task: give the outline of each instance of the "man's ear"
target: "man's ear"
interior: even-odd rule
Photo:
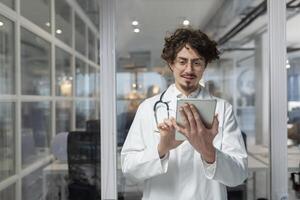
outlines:
[[[169,62],[168,64],[169,68],[173,73],[173,68],[171,64]]]

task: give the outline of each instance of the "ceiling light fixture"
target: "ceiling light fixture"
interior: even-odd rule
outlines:
[[[190,23],[190,21],[188,20],[184,20],[183,23],[184,26],[188,26]]]
[[[62,30],[61,29],[57,29],[56,32],[57,34],[61,34],[62,32]]]
[[[135,28],[134,31],[135,33],[139,33],[140,31],[140,29],[139,28]]]
[[[1,20],[0,22],[0,26],[3,26],[4,24]]]
[[[50,27],[50,22],[46,22],[46,24],[45,22],[46,26]]]
[[[134,20],[133,22],[132,20],[132,25],[135,26],[136,26],[140,23],[138,21]]]

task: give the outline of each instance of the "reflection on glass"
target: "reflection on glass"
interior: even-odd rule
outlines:
[[[100,98],[100,69],[97,69],[96,85],[96,97],[99,98]]]
[[[97,56],[97,64],[100,65],[100,40],[97,40],[97,51],[96,54],[97,52],[96,58]]]
[[[59,48],[56,48],[56,95],[61,96],[72,96],[72,87],[73,83],[72,70],[72,58],[70,54],[66,52]]]
[[[257,157],[249,160],[250,171],[248,180],[237,187],[228,189],[228,199],[250,199],[267,198],[269,186],[267,182],[269,173],[268,156],[269,130],[263,129],[268,123],[268,117],[264,116],[263,111],[257,112],[260,108],[270,107],[264,96],[268,93],[269,87],[263,83],[267,83],[266,77],[262,77],[262,73],[256,74],[256,70],[268,69],[268,63],[264,62],[268,59],[268,39],[261,30],[262,26],[267,30],[267,16],[265,11],[248,27],[240,31],[235,36],[228,38],[219,48],[225,49],[219,62],[208,64],[200,84],[208,86],[214,96],[218,96],[232,104],[234,113],[244,134],[249,151],[258,150]],[[122,146],[127,135],[139,103],[145,99],[155,94],[159,87],[161,92],[174,81],[172,73],[160,57],[164,42],[164,38],[169,32],[173,32],[181,22],[169,19],[165,19],[164,23],[168,25],[159,31],[155,29],[159,17],[144,12],[144,18],[150,26],[149,30],[141,30],[142,34],[132,34],[130,38],[124,36],[124,26],[121,22],[116,24],[117,37],[116,44],[117,79],[117,122],[118,146]],[[233,3],[229,1],[224,2],[218,10],[206,10],[211,14],[203,19],[212,23],[205,23],[205,26],[197,26],[192,22],[191,26],[206,31],[215,41],[221,38],[241,20],[239,16],[242,11],[246,15],[257,9],[258,4],[266,1],[259,1],[234,1],[234,5],[240,8],[233,12]],[[141,197],[142,185],[136,184],[123,176],[118,168],[118,190],[119,198],[128,199]],[[126,0],[117,2],[117,22],[129,17],[124,6],[131,2]],[[191,8],[204,6],[200,1],[184,4],[185,9],[190,10],[190,16],[200,15]],[[151,9],[166,10],[163,4],[158,4],[155,8],[151,4]],[[258,164],[263,168],[258,172],[253,166]],[[130,9],[138,11],[141,7],[132,5]],[[151,73],[155,74],[165,81],[158,81]],[[184,13],[176,12],[173,17],[180,17]],[[145,11],[150,4],[144,2]],[[221,5],[217,2],[209,8]],[[255,163],[256,159],[264,161]],[[244,41],[252,42],[246,45]],[[179,6],[174,2],[174,7]],[[263,24],[257,25],[258,21]],[[166,84],[156,84],[162,82]],[[251,29],[251,33],[247,32]]]
[[[55,32],[56,36],[64,42],[71,46],[72,38],[72,20],[71,9],[68,3],[64,0],[56,0],[55,3]]]
[[[76,101],[76,128],[79,129],[85,129],[86,127],[86,121],[89,120],[96,119],[97,114],[96,107],[96,102],[94,101]]]
[[[75,17],[75,49],[79,52],[84,55],[86,55],[86,28],[85,24],[81,18],[76,14]]]
[[[80,6],[89,18],[93,23],[98,30],[99,30],[99,12],[100,8],[99,7],[99,3],[96,1],[95,1],[77,0],[76,1]]]
[[[25,0],[27,1],[22,0],[20,1],[21,13],[22,15],[27,18],[32,22],[36,24],[45,30],[49,32],[51,32],[50,15],[50,8],[51,8],[50,4],[51,0]]]
[[[130,127],[134,117],[137,109],[141,101],[146,98],[157,94],[163,91],[166,87],[166,82],[164,78],[160,74],[153,72],[144,72],[136,73],[122,72],[118,72],[117,75],[117,132],[118,136],[117,143],[118,141],[118,146],[122,146],[127,136]]]
[[[98,119],[97,118],[97,113],[98,115],[97,110],[96,101],[89,101],[89,107],[88,116],[88,120]]]
[[[14,76],[15,72],[15,65],[14,40],[14,23],[1,15],[0,16],[0,94],[14,94],[15,92],[15,80]]]
[[[23,178],[22,181],[22,200],[38,200],[43,199],[43,167],[41,167]],[[49,191],[49,188],[46,189]]]
[[[14,0],[0,0],[0,3],[2,3],[11,8],[14,9]]]
[[[22,113],[21,117],[22,123],[22,164],[23,168],[31,164],[39,159],[43,158],[47,155],[51,137],[51,121],[50,102],[22,102]]]
[[[93,96],[95,96],[96,88],[96,82],[97,78],[96,69],[94,67],[90,66],[89,67],[89,96],[95,97]]]
[[[61,132],[67,132],[71,131],[71,123],[72,111],[71,113],[72,107],[72,102],[70,101],[57,101],[56,104],[56,134],[60,133]]]
[[[76,59],[76,68],[75,72],[76,80],[76,96],[88,96],[89,89],[88,86],[88,75],[86,63],[81,60],[77,58]]]
[[[21,30],[21,80],[22,94],[27,95],[50,95],[51,84],[51,71],[50,56],[51,58],[50,44],[41,38],[23,28]]]
[[[0,181],[5,180],[3,179],[7,178],[15,173],[15,119],[15,114],[14,103],[8,102],[0,102]]]
[[[15,200],[16,198],[15,188],[15,184],[13,184],[4,189],[0,191],[0,200]]]
[[[95,61],[95,36],[93,32],[89,29],[88,32],[88,39],[89,47],[88,56],[90,60]]]

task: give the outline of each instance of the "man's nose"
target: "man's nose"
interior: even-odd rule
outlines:
[[[186,71],[193,71],[194,69],[193,70],[193,65],[191,61],[190,61],[186,63]]]

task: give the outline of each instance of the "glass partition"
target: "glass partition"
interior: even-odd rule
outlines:
[[[72,58],[70,53],[68,53],[61,49],[57,47],[56,50],[56,95],[59,96],[72,96],[73,86],[72,66]]]
[[[14,23],[1,15],[0,16],[0,56],[1,54],[0,61],[0,94],[14,94],[15,92],[15,56],[14,51],[15,49],[14,44],[15,46],[14,35],[15,37],[14,30]]]
[[[3,190],[0,191],[0,199],[3,200],[1,199],[6,200],[12,200],[16,199],[15,184],[13,184],[9,186]]]
[[[51,138],[51,108],[49,102],[23,102],[22,105],[22,167],[24,168],[38,160],[43,158],[47,155],[49,155],[49,150]]]
[[[21,67],[22,75],[21,73],[22,93],[24,95],[34,95],[49,96],[51,89],[51,56],[50,43],[46,41],[40,37],[34,34],[26,29],[22,28],[21,31]]]
[[[0,0],[0,3],[2,3],[11,8],[14,9],[15,6],[13,5],[15,5],[14,0]]]
[[[56,104],[56,134],[63,132],[67,132],[71,130],[72,114],[72,101],[57,101]]]
[[[51,32],[51,26],[50,15],[51,3],[50,5],[51,0],[21,0],[20,3],[21,15],[23,16],[40,27],[48,32]]]
[[[82,19],[76,14],[75,17],[75,49],[83,55],[86,55],[86,40],[87,36],[86,31],[86,27]]]
[[[70,46],[72,45],[72,33],[73,35],[72,28],[72,17],[71,8],[68,3],[64,0],[56,0],[55,3],[55,34],[57,38],[58,38]]]
[[[100,199],[100,113],[100,64],[96,56],[97,49],[96,42],[99,38],[99,1],[82,0],[83,7],[75,1],[63,0],[0,0],[0,200],[37,200],[96,199]]]
[[[1,151],[0,156],[0,181],[1,181],[15,174],[16,165],[15,152],[14,154],[15,148],[15,139],[16,135],[15,128],[15,103],[11,102],[0,102],[0,140],[1,145],[0,146]]]
[[[88,51],[88,55],[89,59],[95,62],[96,60],[96,54],[95,56],[96,52],[96,42],[94,33],[89,29],[88,32],[88,45],[89,43],[88,48],[89,46]]]
[[[287,74],[287,103],[288,101],[287,110],[288,110],[287,117],[287,128],[288,163],[289,199],[300,199],[300,188],[299,190],[300,183],[300,128],[300,37],[298,33],[298,24],[300,21],[299,4],[295,4],[297,3],[292,1],[287,4],[287,23],[286,28],[287,44],[286,42],[287,50],[286,66]]]
[[[121,172],[121,159],[120,154],[138,107],[145,99],[161,93],[174,82],[173,73],[169,68],[168,64],[161,59],[161,54],[164,47],[165,37],[169,36],[178,28],[199,28],[218,43],[218,47],[221,52],[219,60],[208,64],[199,83],[213,96],[223,99],[231,105],[237,123],[241,131],[239,136],[244,143],[248,154],[248,178],[235,187],[226,187],[228,199],[269,199],[269,138],[270,134],[268,110],[269,106],[268,96],[269,86],[268,62],[267,13],[267,2],[262,0],[258,1],[244,1],[204,2],[172,2],[173,10],[166,15],[153,15],[153,9],[158,13],[165,13],[165,10],[169,10],[169,4],[162,2],[144,2],[137,4],[130,0],[117,1],[116,34],[117,120],[117,159],[118,195],[119,199],[142,199],[143,190],[147,192],[151,186],[151,181],[155,179],[161,179],[177,167],[182,158],[174,161],[178,151],[170,151],[168,161],[162,160],[162,163],[168,163],[167,172],[155,177],[147,177],[145,181],[128,177]],[[149,107],[149,111],[141,114],[150,121],[154,118],[153,103]],[[180,172],[172,181],[165,180],[164,186],[170,184],[175,186],[174,182],[182,181]],[[149,131],[149,135],[154,134],[155,136],[141,139],[145,141],[153,139],[159,141],[160,135]],[[185,172],[184,176],[191,177],[197,173],[192,167],[189,172]],[[180,195],[180,190],[172,189],[168,192]],[[141,167],[146,166],[147,158],[145,153]],[[151,162],[157,159],[153,153]],[[226,127],[222,127],[223,132],[218,134],[224,134]],[[244,23],[249,19],[253,20],[249,23]],[[138,173],[138,169],[131,169],[135,172]],[[220,151],[227,151],[221,147]],[[142,148],[136,151],[143,152]],[[217,166],[220,170],[223,166]],[[178,149],[184,148],[179,145]],[[221,141],[226,146],[225,141]],[[190,187],[198,187],[194,185]]]
[[[81,60],[77,58],[76,59],[76,67],[75,71],[76,81],[76,96],[88,96],[89,89],[88,86],[89,86],[88,81],[89,80],[88,77],[87,64]]]

